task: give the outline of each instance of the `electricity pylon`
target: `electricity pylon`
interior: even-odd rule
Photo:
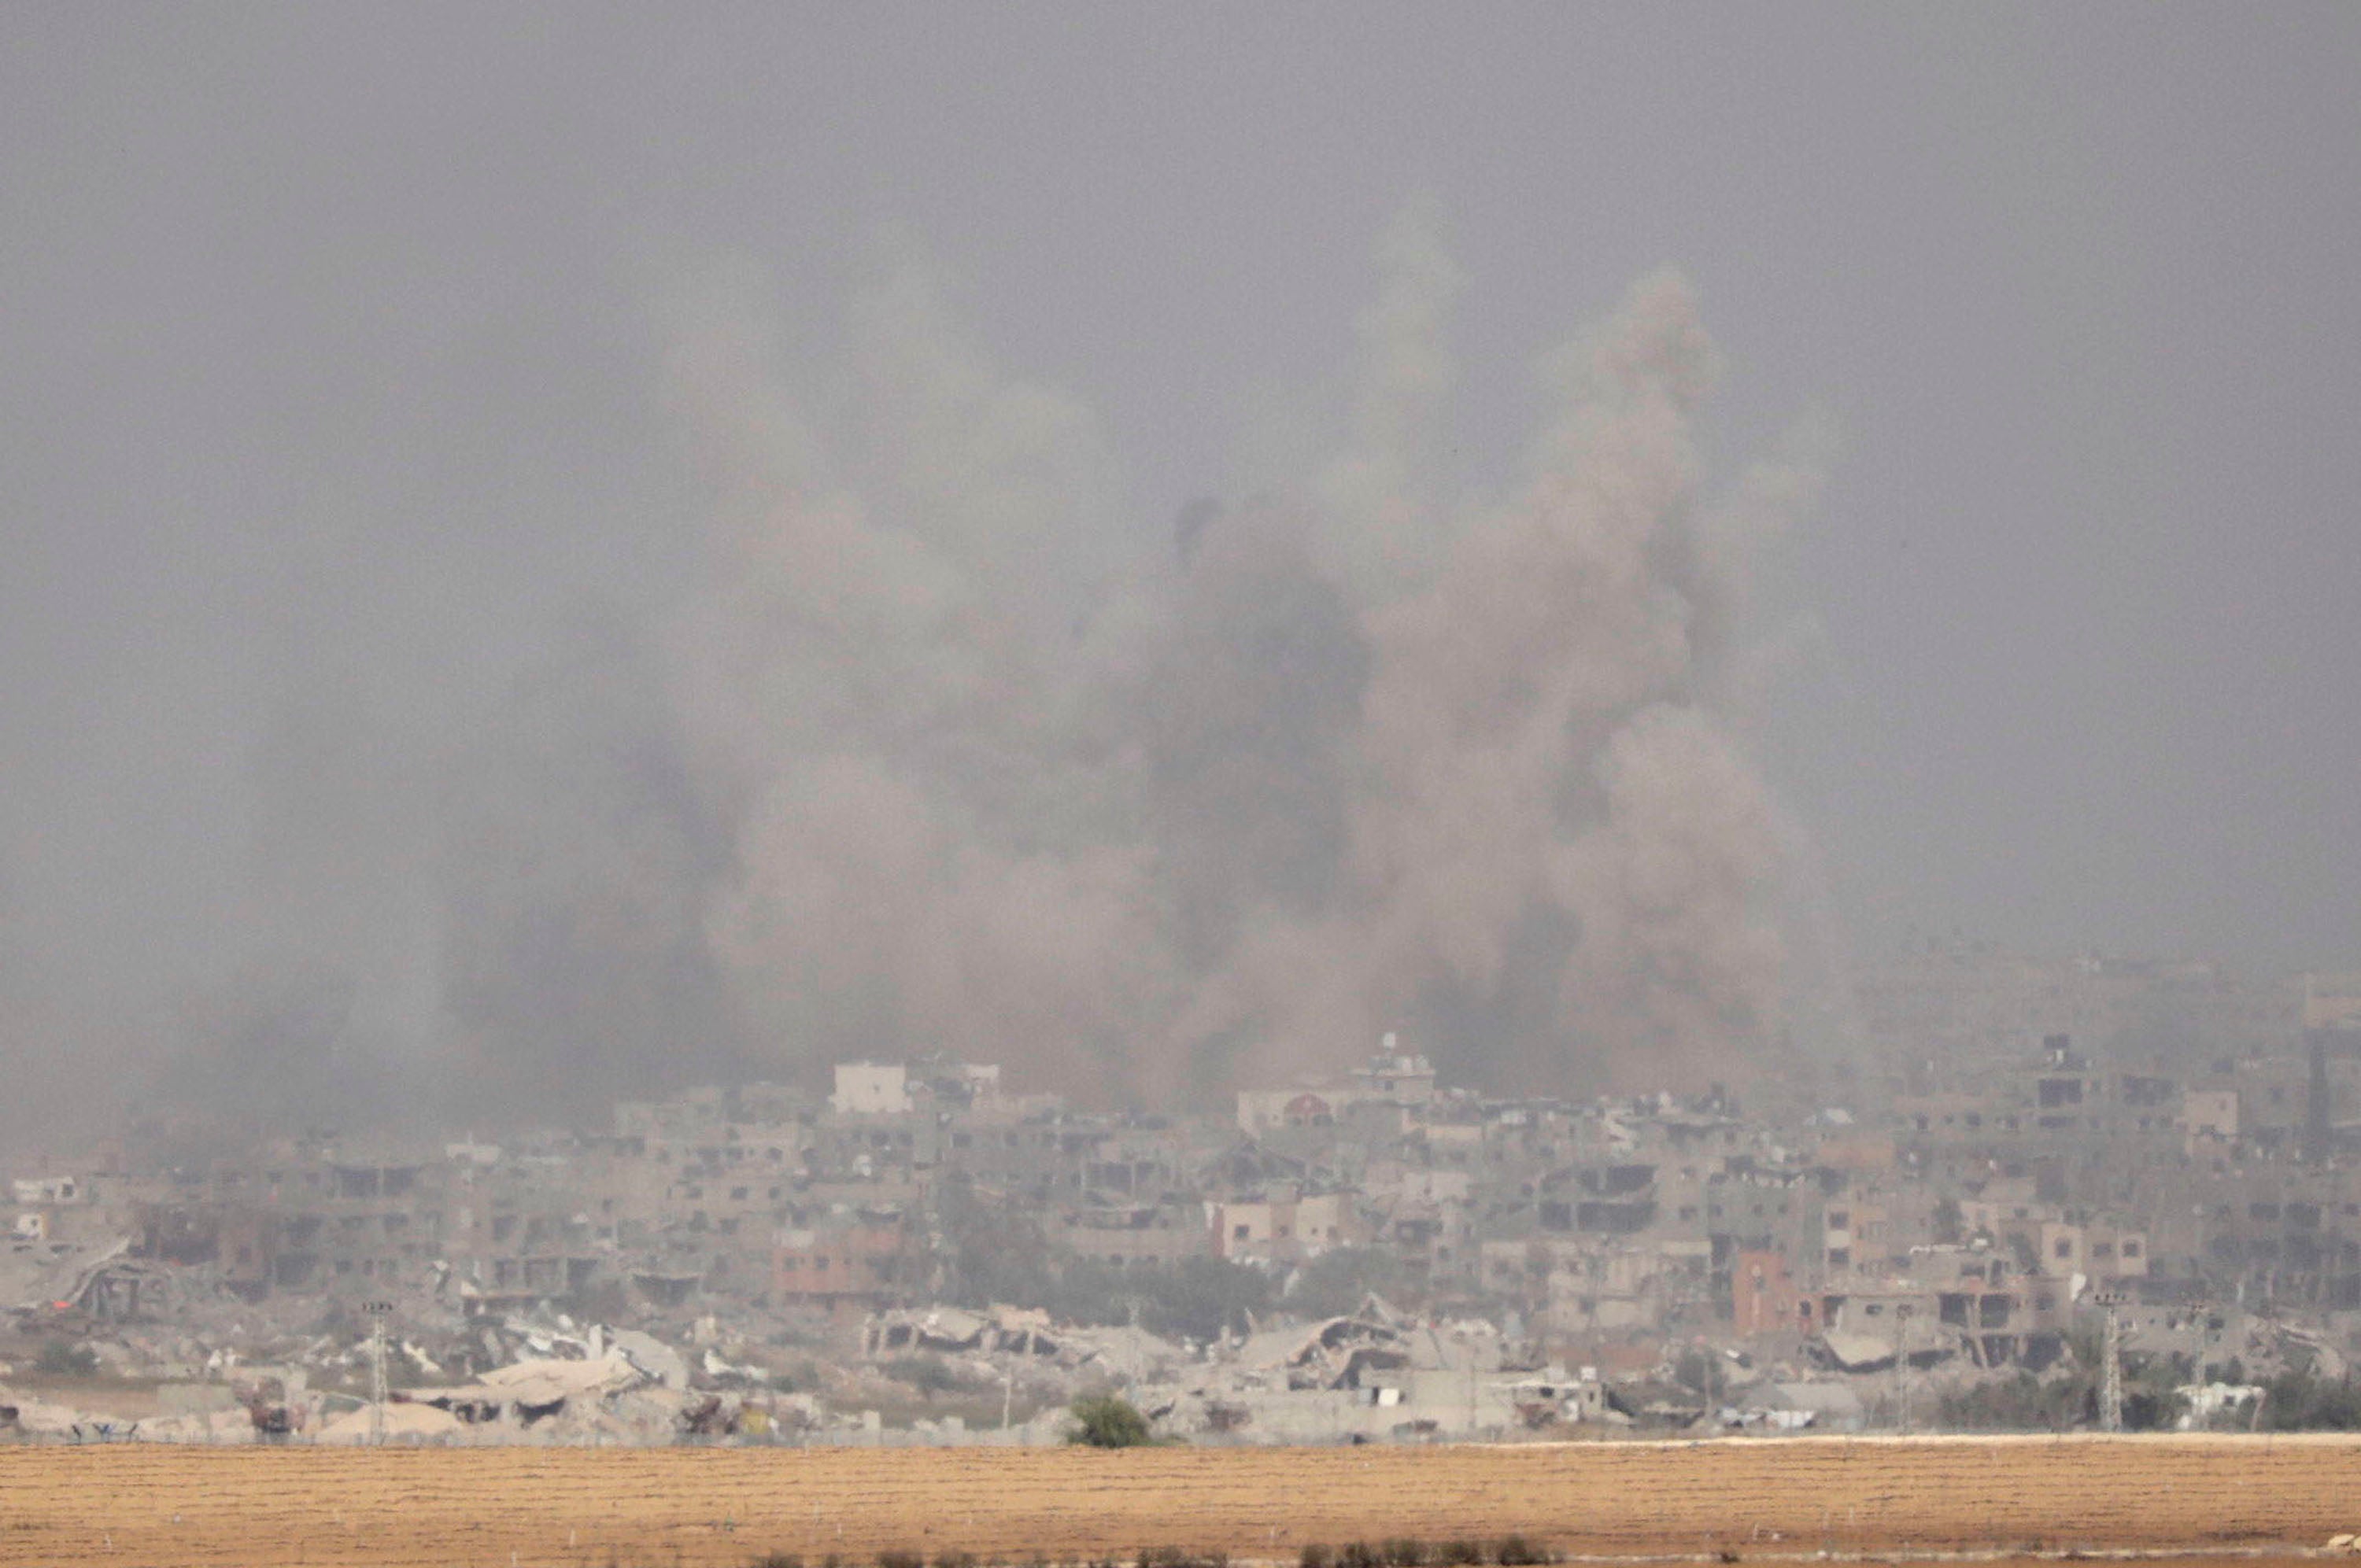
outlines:
[[[2123,1431],[2123,1401],[2121,1363],[2121,1328],[2118,1310],[2125,1299],[2119,1292],[2097,1292],[2092,1299],[2104,1311],[2100,1397],[2100,1426],[2103,1431],[2114,1433]]]

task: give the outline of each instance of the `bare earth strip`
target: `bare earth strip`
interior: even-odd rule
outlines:
[[[2297,1438],[1838,1439],[1428,1448],[1066,1450],[213,1450],[163,1446],[0,1449],[0,1564],[273,1568],[283,1563],[462,1566],[743,1563],[768,1552],[864,1559],[883,1549],[1053,1559],[1169,1544],[1249,1558],[1289,1558],[1300,1544],[1412,1535],[1433,1542],[1522,1531],[1577,1555],[1881,1553],[2311,1546],[2361,1526],[2361,1438]]]

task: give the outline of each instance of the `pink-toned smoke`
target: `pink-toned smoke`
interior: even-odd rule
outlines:
[[[1362,380],[1345,447],[1290,493],[1230,510],[1192,506],[1178,538],[1128,554],[1117,468],[1090,412],[1064,393],[1000,376],[956,328],[922,269],[898,270],[854,310],[851,376],[823,396],[796,393],[742,280],[709,290],[683,307],[670,378],[675,408],[717,498],[712,582],[670,641],[690,758],[707,804],[734,836],[732,864],[708,892],[707,935],[758,1045],[785,1070],[847,1057],[943,1050],[1004,1062],[1013,1080],[1101,1102],[1165,1102],[1351,1060],[1400,1025],[1461,1081],[1539,1091],[1742,1077],[1778,1035],[1782,821],[1732,715],[1748,684],[1751,557],[1808,495],[1808,464],[1759,469],[1720,499],[1704,494],[1692,425],[1716,369],[1690,290],[1670,274],[1643,280],[1606,323],[1542,362],[1552,410],[1504,499],[1464,502],[1432,460],[1451,374],[1446,325],[1461,280],[1415,209],[1386,236],[1379,303],[1362,318]]]

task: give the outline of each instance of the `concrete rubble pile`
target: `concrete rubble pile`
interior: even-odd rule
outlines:
[[[1048,1312],[997,1306],[983,1311],[939,1306],[921,1310],[888,1311],[873,1316],[861,1331],[863,1354],[872,1360],[914,1353],[961,1358],[997,1381],[1011,1368],[1037,1368],[1048,1379],[1079,1386],[1099,1377],[1137,1382],[1191,1359],[1185,1347],[1133,1325],[1093,1327],[1053,1323]]]
[[[699,1396],[683,1387],[668,1387],[653,1377],[620,1348],[589,1359],[532,1358],[493,1369],[467,1385],[397,1390],[392,1409],[404,1411],[403,1420],[446,1441],[652,1443],[668,1441],[674,1434],[722,1435],[731,1428],[734,1410],[725,1413],[721,1396]],[[363,1409],[343,1418],[323,1435],[323,1441],[369,1442],[369,1411]]]
[[[1581,1409],[1599,1403],[1561,1375],[1554,1383],[1520,1374],[1509,1365],[1499,1329],[1483,1321],[1413,1321],[1372,1297],[1355,1313],[1264,1329],[1216,1352],[1180,1378],[1141,1387],[1137,1397],[1164,1430],[1199,1441],[1249,1442],[1420,1441],[1504,1433],[1523,1427],[1580,1418]]]
[[[826,1414],[809,1396],[774,1393],[768,1370],[732,1358],[742,1341],[704,1323],[705,1344],[681,1348],[642,1330],[578,1323],[561,1314],[473,1320],[405,1302],[386,1347],[389,1369],[401,1375],[381,1409],[367,1399],[375,1350],[360,1324],[312,1304],[253,1303],[184,1288],[171,1324],[93,1319],[64,1293],[44,1305],[37,1297],[60,1278],[85,1283],[121,1255],[102,1249],[34,1274],[20,1268],[12,1279],[17,1363],[0,1363],[0,1378],[35,1371],[45,1354],[87,1369],[94,1388],[82,1398],[108,1404],[105,1383],[153,1384],[152,1408],[133,1420],[49,1397],[0,1390],[0,1441],[64,1442],[613,1443],[779,1440],[822,1424]]]
[[[1912,1367],[1923,1369],[1957,1358],[1966,1359],[1967,1333],[1949,1325],[1919,1318],[1898,1319],[1899,1332],[1872,1333],[1830,1330],[1820,1335],[1814,1347],[1831,1369],[1844,1373],[1861,1374],[1891,1370],[1898,1353],[1905,1357]]]
[[[1008,1439],[1055,1442],[1063,1435],[1063,1406],[1083,1395],[1119,1390],[1149,1415],[1159,1431],[1198,1441],[1237,1442],[1412,1440],[1526,1430],[1587,1419],[1614,1423],[1600,1384],[1546,1368],[1521,1375],[1510,1369],[1500,1330],[1484,1320],[1414,1320],[1373,1295],[1354,1311],[1308,1321],[1282,1321],[1203,1347],[1176,1343],[1134,1326],[1092,1327],[1053,1323],[1041,1312],[935,1307],[877,1312],[861,1329],[862,1354],[873,1366],[888,1367],[923,1357],[968,1386],[1021,1390],[1044,1408],[1027,1431],[1011,1430]]]

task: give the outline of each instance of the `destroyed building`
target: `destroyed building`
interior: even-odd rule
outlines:
[[[362,1305],[378,1300],[453,1339],[417,1341],[416,1387],[468,1387],[423,1373],[426,1361],[490,1371],[515,1356],[593,1354],[565,1316],[707,1344],[688,1360],[729,1388],[766,1384],[749,1345],[842,1367],[846,1398],[894,1402],[877,1366],[939,1358],[942,1397],[1030,1409],[1006,1431],[1045,1432],[1059,1391],[1104,1381],[1143,1390],[1172,1421],[1212,1441],[1274,1441],[1320,1431],[1402,1441],[1578,1420],[1720,1420],[1720,1406],[1674,1390],[1664,1367],[1715,1344],[1768,1368],[1734,1419],[1770,1430],[1865,1419],[1828,1389],[1855,1379],[1861,1410],[1887,1411],[1894,1370],[1943,1387],[2055,1365],[2100,1292],[2123,1304],[2145,1353],[2233,1361],[2361,1353],[2361,1146],[2348,1146],[2361,1055],[2348,1028],[2279,1054],[2185,1066],[2105,1058],[2054,1033],[1974,1071],[1906,1065],[1850,1105],[1752,1113],[1728,1093],[1496,1101],[1436,1081],[1432,1065],[1391,1038],[1354,1073],[1241,1093],[1229,1118],[1078,1113],[1049,1096],[1009,1094],[991,1068],[946,1060],[844,1063],[829,1095],[755,1083],[616,1105],[609,1124],[571,1132],[500,1129],[427,1145],[302,1133],[208,1161],[147,1161],[137,1139],[10,1174],[11,1223],[1,1286],[25,1343],[85,1343],[204,1380],[255,1354],[324,1357],[323,1377],[357,1376]],[[1100,1321],[1059,1321],[1027,1300],[961,1300],[960,1237],[979,1225],[1032,1238],[1045,1286],[1069,1270],[1097,1270]],[[1251,1310],[1222,1308],[1192,1339],[1142,1328],[1139,1289],[1173,1288],[1190,1267],[1240,1271],[1266,1281]],[[1309,1281],[1370,1277],[1412,1305],[1308,1311]],[[234,1323],[239,1310],[280,1326],[249,1352],[171,1336],[176,1318]],[[495,1401],[477,1393],[403,1416],[417,1439],[444,1418],[473,1427]],[[818,1403],[791,1422],[820,1442],[858,1439]],[[964,1406],[928,1430],[977,1435],[990,1411]],[[2242,1340],[2249,1305],[2268,1302],[2283,1328]],[[544,1431],[523,1397],[489,1424]]]

